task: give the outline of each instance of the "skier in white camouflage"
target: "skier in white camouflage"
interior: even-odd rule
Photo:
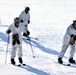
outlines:
[[[8,34],[12,33],[11,36],[12,47],[11,56],[11,64],[15,65],[15,59],[14,59],[16,56],[16,52],[18,47],[18,57],[19,63],[23,64],[22,55],[23,55],[22,50],[22,37],[21,32],[26,32],[24,28],[25,27],[20,26],[23,24],[21,22],[20,24],[20,19],[21,18],[17,17],[14,19],[14,23],[10,25],[6,32]]]
[[[71,63],[75,63],[74,57],[75,51],[75,47],[76,43],[75,45],[76,37],[76,20],[74,20],[72,24],[68,27],[64,37],[62,49],[58,57],[58,62],[62,64],[63,62],[63,60],[62,59],[69,45],[70,45],[71,48],[70,53],[69,62]]]
[[[27,29],[27,30],[26,34],[24,31],[23,36],[24,36],[28,37],[26,36],[30,35],[30,33],[28,29],[28,25],[30,22],[30,11],[29,13],[30,9],[29,7],[26,7],[24,11],[23,10],[19,16],[19,19],[20,17],[21,21]]]

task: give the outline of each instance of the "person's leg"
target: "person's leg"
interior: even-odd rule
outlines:
[[[18,46],[18,57],[19,63],[23,63],[22,56],[23,55],[22,50],[22,46]]]
[[[75,63],[75,59],[74,61],[73,59],[75,52],[75,45],[71,45],[70,48],[71,46],[70,55],[69,62],[71,63]]]
[[[62,59],[68,47],[68,45],[64,45],[63,44],[62,49],[58,57],[58,61],[59,63],[63,63]]]
[[[16,46],[12,46],[11,57],[11,64],[15,64],[15,60],[14,59],[16,55]]]
[[[67,45],[63,45],[62,48],[62,49],[58,57],[59,58],[63,58],[64,55],[66,51],[68,46]]]

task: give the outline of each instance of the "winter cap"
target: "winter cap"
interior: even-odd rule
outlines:
[[[75,24],[76,20],[73,20],[73,24],[74,22]]]
[[[20,22],[20,18],[18,17],[17,16],[14,20],[14,22]]]
[[[24,7],[26,8],[24,9],[29,11],[31,9],[28,7]]]

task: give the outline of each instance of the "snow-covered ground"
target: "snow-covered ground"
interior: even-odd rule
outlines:
[[[71,67],[64,66],[56,63],[58,55],[61,50],[62,43],[64,34],[65,34],[66,29],[72,22],[72,21],[76,19],[76,0],[1,0],[0,3],[0,75],[76,75],[76,65],[72,65]],[[31,10],[30,9],[31,19],[31,23],[29,25],[29,29],[31,33],[30,36],[35,37],[37,37],[39,40],[32,39],[32,45],[35,56],[35,58],[32,57],[31,47],[30,46],[28,41],[24,40],[23,41],[23,58],[25,64],[26,62],[27,66],[23,67],[19,67],[11,65],[10,62],[10,58],[11,46],[9,43],[7,59],[7,63],[5,65],[5,58],[7,47],[7,41],[8,36],[5,33],[5,32],[9,26],[13,21],[13,19],[17,16],[23,11],[26,6],[29,6]],[[64,58],[63,59],[64,61],[68,62],[70,48],[69,50],[69,47],[66,53]],[[76,60],[76,55],[75,53],[74,59]],[[18,60],[16,56],[16,61],[18,64]]]

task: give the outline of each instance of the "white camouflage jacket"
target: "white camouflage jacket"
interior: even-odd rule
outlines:
[[[27,13],[26,15],[25,11],[21,11],[23,12],[19,15],[19,18],[23,20],[26,26],[27,24],[28,26],[28,20],[30,20],[30,13]]]
[[[26,28],[22,26],[22,23],[20,23],[18,28],[16,27],[15,27],[14,23],[10,25],[6,32],[9,30],[11,30],[11,37],[10,41],[12,44],[12,35],[14,34],[18,34],[19,35],[20,45],[22,44],[22,37],[21,33],[24,32],[28,31],[26,30],[28,29],[24,29]]]
[[[76,35],[76,28],[75,30],[72,24],[67,28],[67,29],[63,39],[64,39],[63,42],[63,44],[68,45],[69,42],[71,37],[69,36],[73,35],[71,34]]]

